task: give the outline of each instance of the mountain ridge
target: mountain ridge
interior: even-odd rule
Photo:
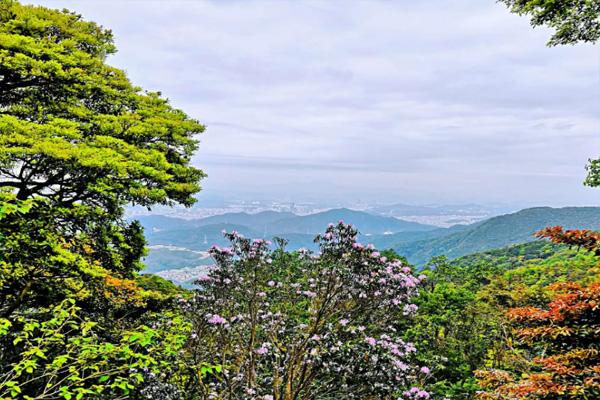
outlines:
[[[404,256],[410,261],[418,265],[426,263],[432,256],[445,255],[449,258],[455,258],[469,254],[520,243],[535,241],[534,233],[543,227],[560,225],[567,229],[600,229],[600,207],[564,207],[560,208],[544,207],[532,207],[513,213],[493,217],[479,223],[471,225],[469,229],[430,240],[423,240],[396,245],[392,248]]]

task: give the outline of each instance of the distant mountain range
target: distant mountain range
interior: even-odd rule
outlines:
[[[254,232],[260,232],[259,236],[268,235],[278,235],[294,233],[315,235],[324,231],[329,223],[336,223],[341,220],[354,225],[365,235],[390,234],[401,232],[435,230],[437,227],[399,219],[391,217],[387,217],[343,208],[301,216],[286,212],[265,211],[256,214],[240,213],[230,213],[208,217],[200,219],[187,220],[157,215],[142,216],[138,218],[146,228],[155,231],[194,229],[201,227],[223,225],[241,225]]]
[[[304,216],[297,216],[276,221],[269,227],[269,232],[282,234],[293,233],[316,234],[323,232],[329,223],[336,223],[342,220],[347,223],[355,225],[362,234],[371,235],[413,231],[428,231],[436,229],[436,226],[422,224],[403,220],[395,218],[376,215],[364,212],[342,208],[322,212]]]
[[[449,258],[455,258],[469,254],[535,240],[533,236],[535,232],[545,227],[560,225],[568,229],[578,228],[585,229],[600,230],[600,207],[568,207],[562,208],[536,207],[522,210],[518,212],[499,216],[471,225],[461,231],[430,239],[400,243],[392,248],[404,256],[410,261],[418,265],[426,263],[432,256],[445,255]]]
[[[538,207],[495,217],[469,225],[454,225],[447,229],[349,209],[337,209],[301,216],[286,212],[267,211],[255,214],[231,213],[200,219],[189,220],[160,216],[143,216],[138,218],[146,229],[146,235],[150,246],[176,246],[179,252],[187,250],[200,251],[208,249],[212,244],[227,245],[221,231],[235,230],[248,237],[269,238],[276,236],[289,240],[288,249],[292,250],[304,247],[316,250],[316,245],[313,241],[315,235],[324,231],[329,223],[336,223],[341,219],[356,226],[361,233],[360,241],[373,244],[380,249],[392,248],[416,265],[423,266],[432,256],[445,255],[451,259],[474,253],[535,240],[533,233],[546,226],[562,225],[566,228],[580,228],[600,230],[600,207],[572,207],[560,208]],[[146,261],[150,271],[173,268],[177,263],[178,256],[172,248],[160,247],[152,249]],[[192,267],[198,264],[198,255],[180,257],[182,267]]]

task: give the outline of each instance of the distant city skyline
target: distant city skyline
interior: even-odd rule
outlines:
[[[543,28],[532,29],[527,18],[516,16],[494,1],[455,0],[418,2],[301,2],[173,1],[52,1],[32,2],[58,8],[69,8],[113,30],[119,52],[107,62],[125,70],[133,82],[148,90],[160,90],[173,104],[208,126],[193,162],[209,174],[200,197],[220,196],[253,199],[325,200],[335,202],[463,203],[539,205],[600,205],[600,190],[583,187],[586,159],[600,156],[600,53],[597,46],[587,45],[548,48],[545,44],[551,34]]]

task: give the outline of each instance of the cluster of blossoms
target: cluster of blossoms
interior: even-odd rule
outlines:
[[[384,399],[411,398],[427,398],[428,393],[418,388],[412,389],[430,373],[428,369],[414,364],[415,346],[400,339],[402,322],[418,309],[412,302],[424,277],[414,277],[410,269],[397,260],[389,260],[370,246],[356,243],[357,231],[350,225],[340,222],[315,239],[321,250],[316,254],[309,251],[287,252],[282,248],[271,250],[269,241],[247,239],[235,233],[226,234],[232,245],[226,248],[213,247],[210,252],[216,263],[207,276],[198,282],[201,287],[186,307],[194,322],[190,348],[204,364],[218,367],[215,374],[203,376],[200,384],[206,398],[221,398],[225,392],[232,398],[264,400],[279,398],[332,398],[361,399],[373,397]]]
[[[426,399],[430,398],[430,394],[428,392],[421,389],[417,387],[412,387],[411,389],[404,392],[403,393],[403,399],[409,400],[410,399]]]

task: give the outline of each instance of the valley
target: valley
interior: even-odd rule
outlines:
[[[357,227],[359,231],[359,242],[373,244],[378,249],[392,249],[420,269],[433,257],[443,255],[451,259],[517,244],[535,241],[534,233],[543,227],[560,225],[566,228],[600,229],[600,207],[566,207],[562,208],[536,207],[494,217],[470,224],[458,224],[447,227],[442,227],[403,220],[389,215],[395,212],[388,210],[372,209],[368,212],[344,208],[328,210],[307,215],[297,215],[290,212],[264,211],[252,214],[244,212],[228,213],[197,219],[184,219],[158,215],[138,216],[145,229],[150,251],[145,259],[146,273],[153,273],[189,288],[193,281],[206,273],[207,269],[213,262],[206,252],[212,245],[225,246],[229,243],[223,236],[223,231],[229,232],[236,231],[245,237],[272,240],[275,236],[287,240],[287,249],[292,251],[304,248],[314,251],[318,250],[313,238],[325,229],[327,225],[342,220]],[[388,215],[374,214],[384,210]]]

